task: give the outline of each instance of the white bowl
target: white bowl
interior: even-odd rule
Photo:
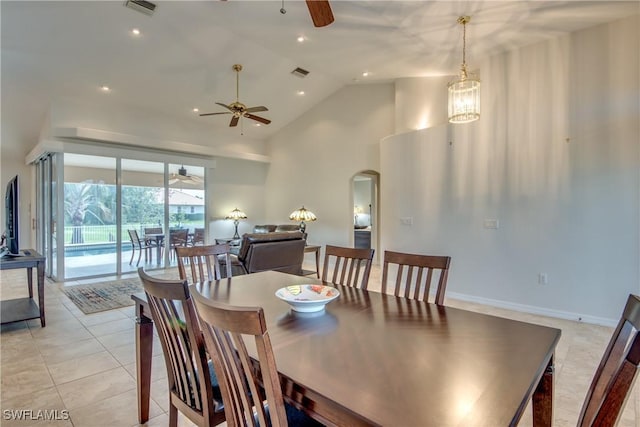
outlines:
[[[275,295],[282,300],[288,303],[293,311],[304,313],[318,312],[324,310],[326,304],[338,297],[340,294],[338,290],[333,287],[315,284],[303,284],[301,285],[293,285],[281,288],[276,291]]]

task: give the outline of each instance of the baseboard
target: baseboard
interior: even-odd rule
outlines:
[[[452,292],[447,292],[447,297],[463,301],[477,303],[485,305],[533,314],[587,323],[611,327],[615,327],[618,323],[618,319],[611,319],[576,313],[522,304],[505,301],[486,298]]]

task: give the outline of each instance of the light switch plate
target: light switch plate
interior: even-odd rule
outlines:
[[[484,222],[484,228],[487,229],[498,229],[499,227],[499,221],[496,219],[485,219]]]

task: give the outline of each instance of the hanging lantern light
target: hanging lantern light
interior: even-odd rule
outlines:
[[[471,122],[479,119],[480,115],[480,80],[473,75],[467,72],[466,61],[466,25],[470,20],[470,16],[460,16],[457,21],[459,24],[463,25],[463,57],[459,79],[448,84],[448,116],[449,122],[454,124]]]

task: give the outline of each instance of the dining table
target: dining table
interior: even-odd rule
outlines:
[[[333,285],[341,294],[327,305],[324,310],[316,313],[299,313],[275,296],[276,290],[290,285],[323,284],[320,280],[273,271],[267,271],[196,284],[198,291],[212,300],[239,306],[258,306],[263,307],[285,400],[327,425],[424,426],[516,426],[531,401],[533,426],[551,426],[553,417],[553,393],[554,351],[562,333],[558,329],[356,288]],[[131,296],[136,304],[136,350],[139,418],[140,424],[148,421],[151,373],[153,325],[145,294],[136,294]],[[250,354],[256,349],[249,345]]]

